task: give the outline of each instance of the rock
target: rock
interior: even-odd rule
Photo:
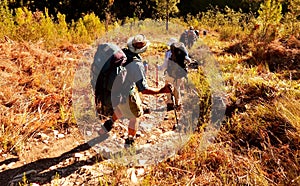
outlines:
[[[75,161],[79,161],[83,159],[84,155],[80,153],[76,153],[74,154],[75,160]]]
[[[146,173],[145,172],[144,168],[140,168],[138,169],[137,170],[137,176],[142,176]]]
[[[57,138],[60,139],[65,137],[65,135],[63,134],[57,134]]]
[[[53,130],[53,133],[55,137],[59,134],[59,131],[57,130]]]
[[[47,135],[43,133],[40,132],[36,134],[35,137],[36,138],[40,140],[40,141],[49,140],[50,137]]]
[[[88,136],[92,136],[93,133],[90,131],[86,131],[86,135]]]
[[[136,137],[143,137],[145,135],[140,132],[142,131],[137,131],[136,133]]]
[[[7,167],[7,168],[11,169],[15,164],[17,162],[12,162],[8,164]]]
[[[174,135],[176,133],[173,131],[168,131],[166,132],[161,134],[160,137],[164,138],[170,136]]]
[[[135,172],[136,171],[135,168],[129,168],[127,171],[127,177],[130,178],[131,183],[135,185],[138,184],[138,179]]]

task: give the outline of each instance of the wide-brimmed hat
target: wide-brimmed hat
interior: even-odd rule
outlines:
[[[178,41],[176,38],[170,38],[167,44],[169,46],[170,46],[174,43]]]
[[[138,35],[131,37],[128,39],[127,44],[128,47],[131,52],[139,54],[140,53],[142,53],[146,51],[148,46],[150,45],[150,41],[146,39],[146,37],[142,34],[138,34]]]

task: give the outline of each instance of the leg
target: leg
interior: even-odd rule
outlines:
[[[111,131],[111,130],[113,127],[114,122],[118,120],[118,118],[121,118],[122,116],[122,112],[118,109],[120,108],[116,108],[114,111],[114,112],[111,118],[105,121],[103,125],[101,127],[100,131],[98,131],[98,134],[101,135],[106,133],[110,131]]]
[[[132,144],[133,146],[135,136],[138,128],[139,120],[138,118],[130,118],[129,120],[128,133],[128,137],[129,138],[125,139],[125,148],[130,147]]]
[[[174,91],[175,103],[176,105],[180,105],[182,104],[181,99],[181,95],[180,90],[181,92],[182,81],[183,83],[182,79],[177,79],[175,82],[174,87]]]
[[[174,109],[174,105],[171,94],[167,94],[167,103],[166,101],[167,105],[167,111],[173,110]],[[176,88],[174,84],[175,80],[174,82],[174,78],[173,78],[168,75],[166,77],[166,83],[170,83],[174,85],[174,88]]]
[[[139,124],[139,118],[130,118],[129,121],[128,132],[128,136],[135,137]]]
[[[169,83],[174,84],[174,78],[173,78],[168,75],[166,77],[166,83]],[[172,104],[173,103],[171,98],[171,94],[167,94],[167,104]]]

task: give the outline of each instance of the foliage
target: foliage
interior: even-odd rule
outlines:
[[[300,32],[299,34],[300,26],[300,20],[299,22],[300,16],[300,0],[289,0],[289,4],[288,9],[289,10],[285,16],[284,19],[284,30],[285,34],[289,35],[293,35],[298,38],[300,38]]]
[[[280,43],[272,42],[270,48],[255,42],[263,36],[259,34],[265,31],[268,37],[268,31],[274,24],[280,24],[280,5],[270,1],[261,6],[260,14],[257,20],[264,25],[251,36],[254,21],[252,13],[244,13],[227,8],[225,10],[215,9],[204,12],[196,16],[189,15],[185,23],[182,18],[171,18],[170,31],[166,32],[162,21],[154,22],[150,20],[140,21],[135,18],[128,18],[123,26],[117,22],[108,28],[118,27],[100,39],[114,41],[120,45],[126,43],[128,35],[143,32],[152,43],[147,52],[143,54],[154,60],[148,65],[153,65],[163,54],[167,47],[164,42],[151,40],[153,35],[159,36],[163,41],[167,41],[171,36],[178,37],[187,25],[193,25],[199,29],[204,28],[209,30],[208,36],[199,38],[208,45],[207,48],[217,60],[223,73],[226,87],[219,87],[220,79],[213,79],[218,72],[208,67],[210,71],[206,72],[201,68],[189,74],[189,80],[195,84],[197,92],[200,96],[201,114],[202,129],[194,134],[188,144],[173,157],[152,167],[149,173],[141,184],[154,185],[202,185],[208,184],[221,185],[299,185],[299,134],[300,96],[299,77],[293,78],[291,74],[298,70],[297,66],[290,65],[290,69],[285,69],[287,65],[298,59],[299,48],[294,47],[289,50]],[[79,60],[90,45],[79,45],[78,43],[89,44],[104,34],[105,27],[96,14],[90,13],[68,25],[65,14],[49,15],[47,10],[32,12],[27,7],[15,9],[15,15],[6,7],[6,1],[1,1],[0,14],[1,41],[0,45],[2,58],[0,65],[1,84],[0,101],[0,144],[1,152],[16,154],[24,150],[23,146],[38,130],[48,130],[52,128],[63,130],[75,124],[71,98],[71,91],[74,80],[74,71]],[[209,112],[211,108],[211,91],[220,89],[226,93],[227,99],[226,117],[218,136],[208,146],[203,139],[203,132],[209,121]],[[290,3],[290,11],[284,19],[285,35],[297,34],[298,23],[297,18],[298,0]],[[99,184],[122,184],[126,178],[126,167],[112,164],[114,172],[99,179]],[[265,62],[271,61],[277,67],[282,67],[282,72],[272,71],[256,66],[246,64],[246,59],[251,58]],[[233,43],[232,40],[242,40],[247,38],[247,51],[243,53],[229,53],[224,48]],[[198,40],[194,47],[189,52],[192,57],[200,61],[203,47]],[[289,54],[291,58],[277,57],[283,54]],[[279,60],[270,60],[269,56],[275,56]],[[93,113],[79,113],[86,116],[93,115]],[[273,23],[265,18],[273,19]],[[205,75],[212,75],[211,79]],[[267,6],[274,7],[268,10]],[[300,41],[294,38],[295,43]],[[6,41],[2,40],[4,34]],[[203,143],[207,148],[203,149]],[[24,179],[24,185],[28,181]]]
[[[282,5],[280,1],[278,0],[267,0],[262,3],[261,2],[260,8],[258,11],[259,15],[257,18],[257,25],[258,23],[260,27],[259,30],[259,37],[264,40],[269,40],[271,41],[275,39],[278,35],[278,31],[280,28],[280,22],[282,18]]]
[[[104,34],[104,24],[100,20],[94,13],[88,14],[84,16],[76,22],[74,20],[70,25],[66,21],[66,15],[59,13],[54,17],[48,14],[48,9],[45,9],[44,13],[40,11],[33,12],[25,7],[15,9],[15,15],[8,8],[4,1],[0,5],[0,11],[1,19],[3,19],[0,24],[0,29],[4,32],[1,32],[0,36],[7,36],[7,37],[15,40],[22,41],[22,40],[35,42],[38,41],[45,41],[46,45],[50,47],[68,41],[75,43],[91,43],[95,41],[99,36]]]
[[[201,12],[200,14],[195,17],[191,16],[188,20],[189,23],[197,28],[209,28],[219,32],[220,34],[220,39],[223,40],[228,41],[236,39],[240,39],[250,32],[250,30],[251,24],[249,24],[254,17],[252,13],[243,13],[241,10],[237,11],[233,11],[235,10],[228,8],[230,7],[225,7],[224,12],[216,7],[205,12]]]
[[[11,10],[8,7],[8,5],[7,0],[5,0],[0,2],[0,26],[1,30],[0,35],[1,38],[6,35],[10,35],[8,34],[15,32],[14,28],[14,24],[13,17]]]
[[[176,6],[179,2],[179,0],[151,0],[154,1],[156,3],[157,15],[156,17],[159,18],[165,18],[167,14],[167,11],[169,14],[173,14],[178,12],[179,11],[177,6]]]

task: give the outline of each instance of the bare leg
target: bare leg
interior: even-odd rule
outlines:
[[[109,119],[105,121],[106,122],[102,125],[101,129],[98,132],[99,135],[102,135],[110,131],[112,128],[115,121],[122,117],[122,115],[121,111],[117,108],[116,108],[112,116],[113,117]]]
[[[128,132],[128,136],[135,137],[139,124],[139,118],[130,118],[129,121]]]

